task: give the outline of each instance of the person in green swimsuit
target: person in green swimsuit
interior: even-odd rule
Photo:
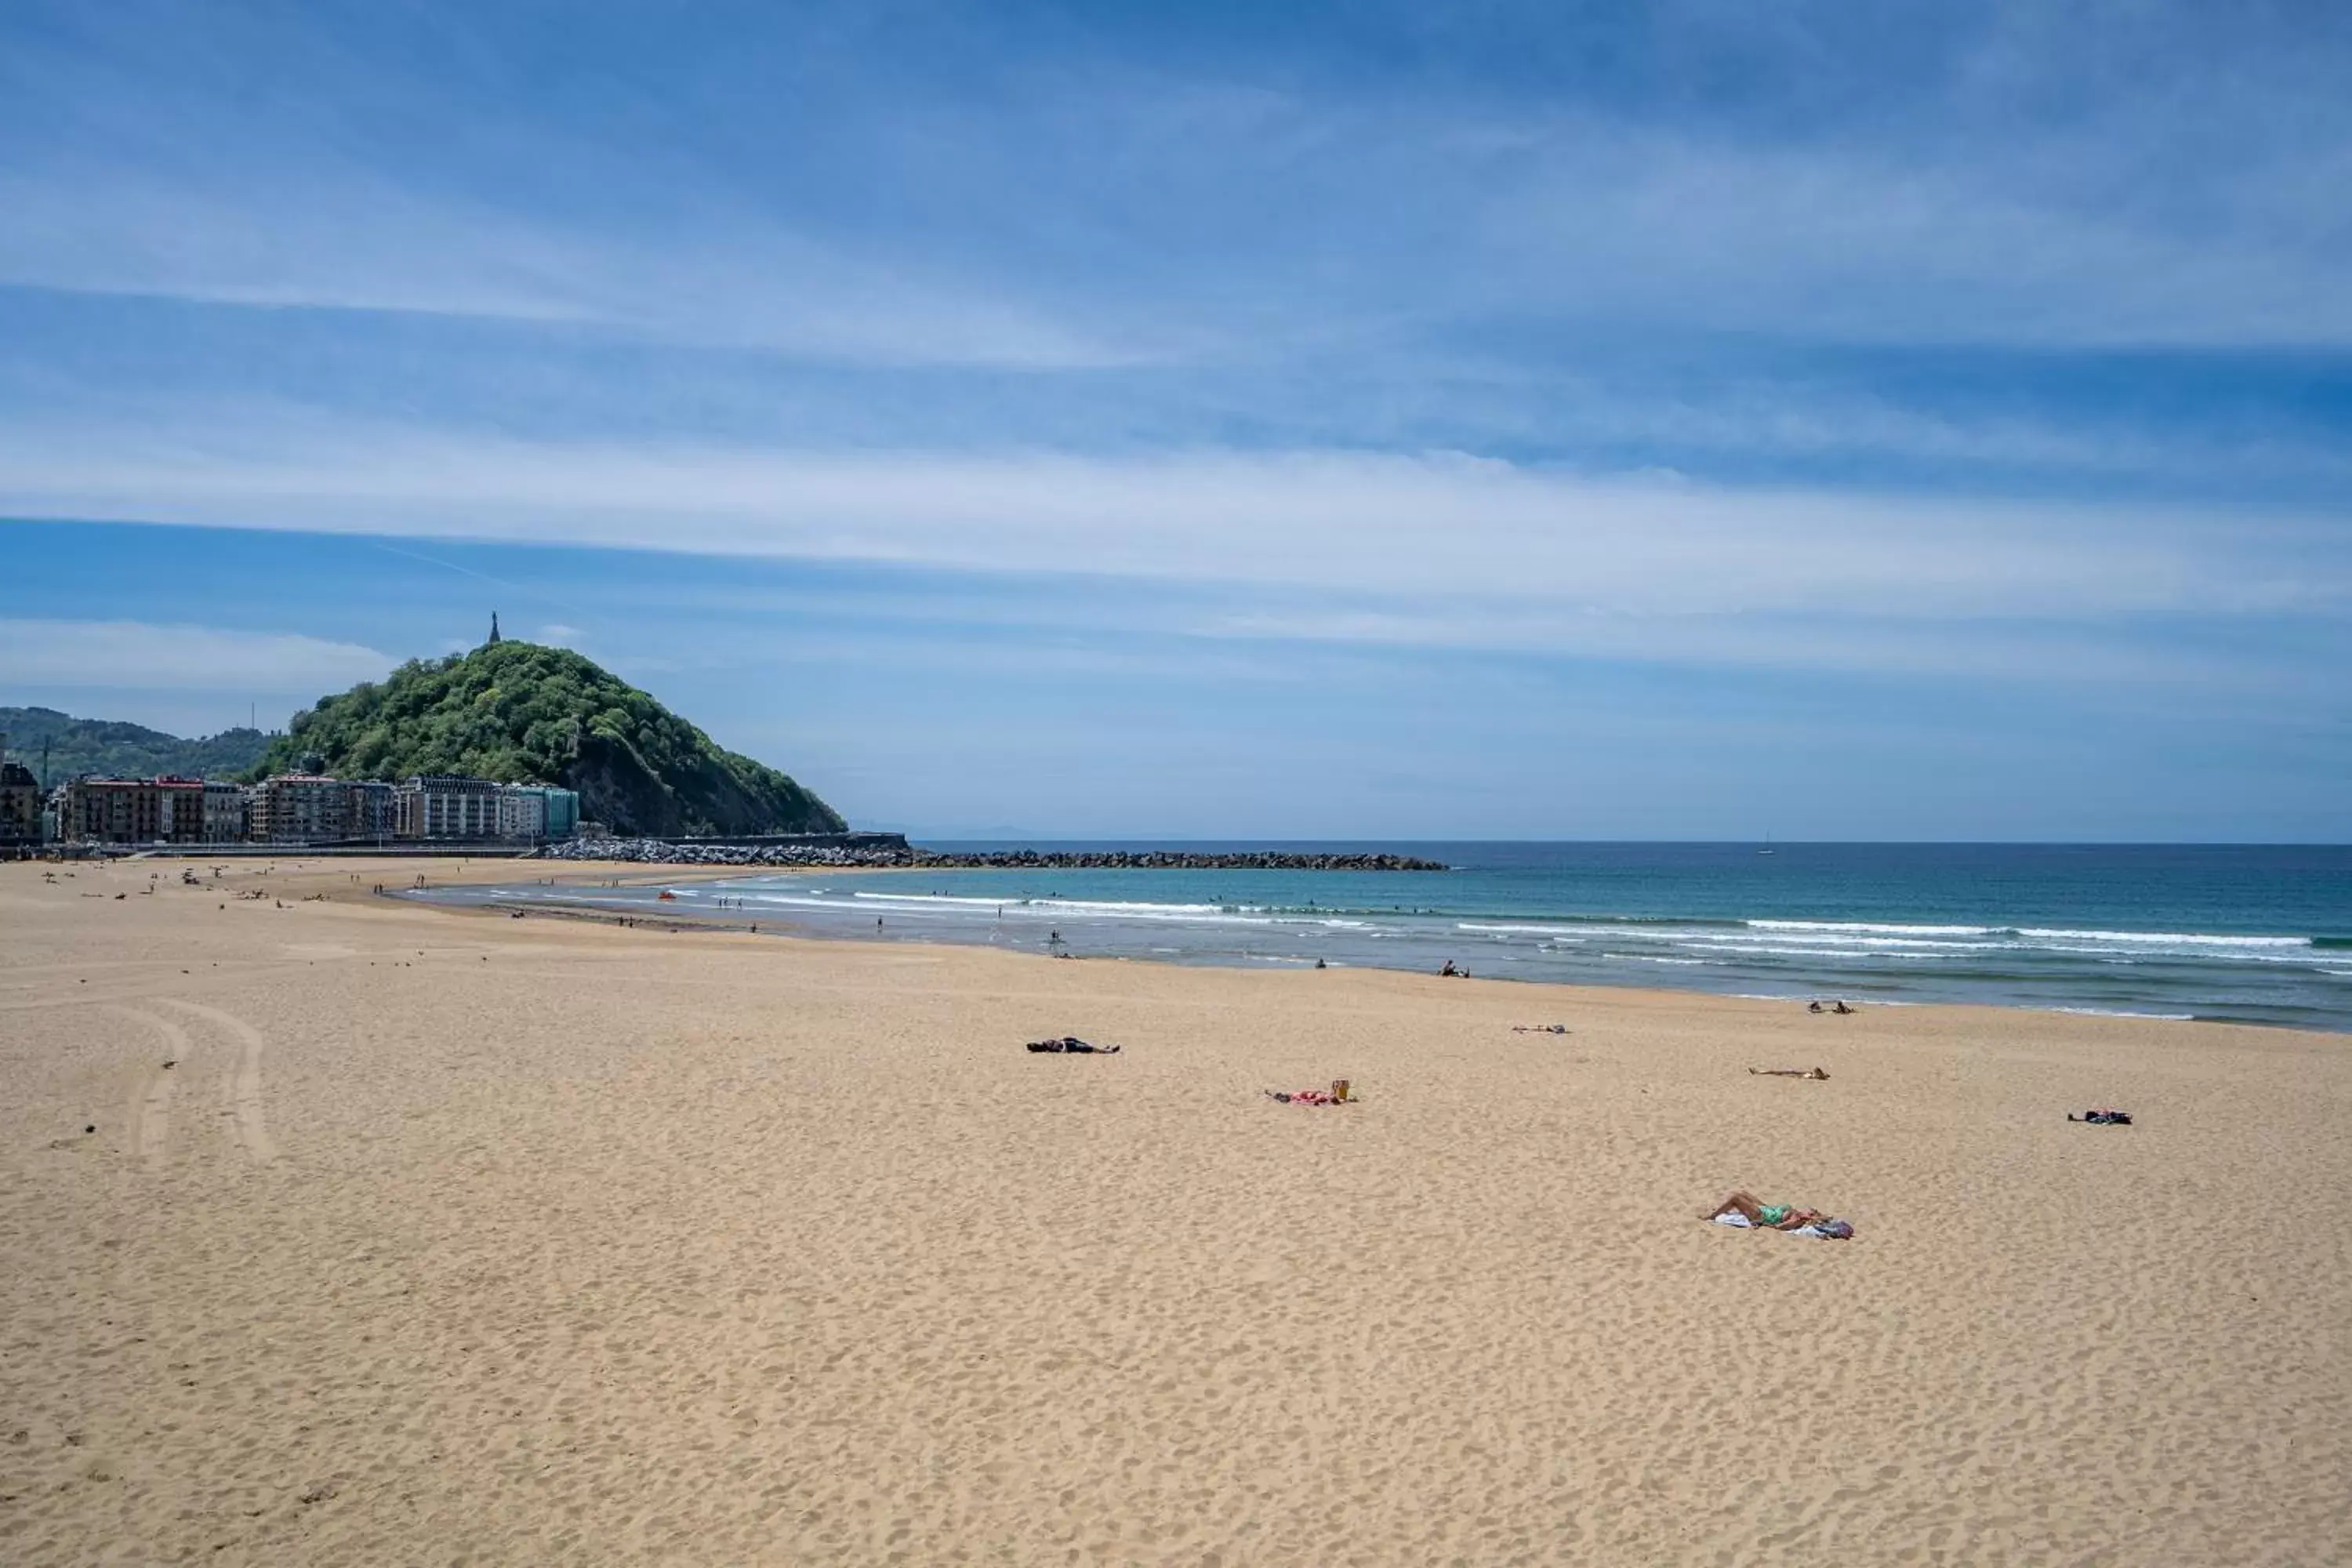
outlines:
[[[1793,1230],[1830,1217],[1820,1211],[1789,1205],[1764,1204],[1748,1192],[1736,1191],[1701,1217],[1711,1220],[1727,1213],[1738,1212],[1756,1227]]]

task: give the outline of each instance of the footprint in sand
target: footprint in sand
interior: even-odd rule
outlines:
[[[236,1037],[242,1047],[238,1059],[223,1076],[222,1088],[224,1106],[234,1114],[238,1139],[256,1162],[274,1161],[278,1152],[267,1131],[262,1097],[261,1058],[267,1043],[263,1036],[247,1022],[229,1013],[200,1004],[175,998],[167,1000],[168,1005],[204,1018]]]
[[[169,1129],[169,1112],[175,1074],[159,1066],[145,1075],[134,1089],[125,1121],[132,1130],[132,1148],[152,1170],[160,1170],[166,1161]],[[165,1061],[184,1062],[191,1047],[187,1034],[175,1021],[128,1005],[110,1005],[111,1011],[147,1025],[160,1037]]]

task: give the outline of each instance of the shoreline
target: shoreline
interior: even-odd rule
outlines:
[[[1194,960],[1133,952],[1037,952],[1007,944],[940,937],[871,936],[823,931],[788,912],[751,918],[730,912],[662,909],[615,914],[610,908],[588,902],[440,900],[398,889],[393,899],[452,913],[557,918],[582,924],[715,932],[842,946],[929,947],[956,951],[992,951],[1063,961],[1133,963],[1182,970],[1213,970],[1241,973],[1298,972],[1370,973],[1441,978],[1433,970],[1342,960],[1319,972],[1304,957],[1249,962],[1207,955]],[[2056,1004],[1874,996],[1849,990],[1843,994],[1855,1009],[1979,1008],[1996,1015],[2022,1014],[2286,1032],[2343,1041],[2352,1029],[2326,1029],[2287,1021]],[[1579,992],[1626,993],[1663,997],[1716,998],[1777,1009],[1839,996],[1832,986],[1780,994],[1601,981],[1578,981],[1486,971],[1454,978]],[[673,865],[648,875],[641,862],[610,862],[571,878],[550,879],[556,889],[593,879],[637,889],[671,882],[734,880],[748,874],[794,874],[799,868]],[[939,867],[823,868],[824,875],[901,875]],[[468,878],[464,886],[515,885],[512,879]],[[628,878],[619,868],[634,868],[641,874]]]
[[[699,918],[690,912],[647,912],[625,927],[594,906],[530,907],[518,922],[506,904],[444,902],[402,896],[415,890],[388,888],[382,897],[370,892],[372,866],[331,860],[316,866],[290,857],[283,867],[239,868],[246,876],[275,879],[291,896],[287,905],[313,900],[341,910],[424,911],[429,916],[526,927],[535,915],[548,913],[568,931],[606,932],[622,941],[637,931],[736,939],[828,952],[973,954],[1042,963],[1054,970],[1115,965],[1143,970],[1265,980],[1286,976],[1326,987],[1361,978],[1426,984],[1436,995],[1495,986],[1601,1005],[1618,997],[1643,1005],[1731,1010],[1774,1020],[1804,1012],[1805,999],[1659,986],[1521,979],[1489,973],[1452,978],[1421,970],[1348,963],[1319,972],[1303,963],[1256,965],[1210,963],[1188,963],[1120,954],[1072,954],[1067,958],[1006,946],[896,937],[881,940],[789,930],[788,919],[772,922],[780,929],[751,931],[748,921]],[[1987,1003],[1867,999],[1853,1003],[1856,1017],[1874,1012],[1990,1020],[2021,1017],[2129,1026],[2162,1024],[2187,1031],[2252,1031],[2260,1037],[2284,1037],[2341,1047],[2345,1033],[2285,1024]],[[558,889],[593,882],[635,887],[734,879],[744,868],[720,866],[647,866],[633,862],[572,862],[546,880]],[[457,860],[440,864],[425,887],[512,885],[511,862]],[[826,876],[894,877],[928,868],[920,867],[825,868]],[[383,868],[420,875],[416,860],[404,857]]]

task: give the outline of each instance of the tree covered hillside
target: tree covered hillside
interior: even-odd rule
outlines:
[[[10,758],[39,772],[44,743],[48,745],[48,773],[53,783],[84,774],[150,778],[161,774],[194,777],[236,777],[250,769],[268,740],[259,730],[239,727],[207,738],[184,739],[132,723],[76,718],[57,710],[35,707],[0,707],[0,733],[6,734]]]
[[[295,715],[286,734],[274,740],[253,773],[292,770],[315,752],[330,773],[347,778],[394,779],[420,773],[467,774],[503,782],[560,784],[580,792],[583,815],[625,833],[661,836],[841,830],[842,817],[781,772],[717,747],[703,732],[584,658],[569,650],[507,640],[446,659],[408,662],[382,683],[364,683]]]

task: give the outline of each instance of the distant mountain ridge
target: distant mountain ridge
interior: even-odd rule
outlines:
[[[44,742],[48,746],[48,775],[52,784],[83,774],[143,777],[164,775],[227,778],[242,776],[257,764],[270,739],[259,730],[237,727],[206,738],[186,739],[132,723],[78,718],[58,710],[37,707],[0,707],[0,731],[6,734],[10,758],[39,773]]]
[[[648,836],[842,831],[846,825],[837,812],[788,776],[756,761],[719,748],[703,731],[575,652],[509,639],[446,658],[408,662],[382,682],[363,683],[297,714],[252,764],[249,777],[296,769],[310,760],[339,777],[389,780],[422,773],[464,774],[504,782],[557,784],[580,793],[582,815],[624,834]]]

